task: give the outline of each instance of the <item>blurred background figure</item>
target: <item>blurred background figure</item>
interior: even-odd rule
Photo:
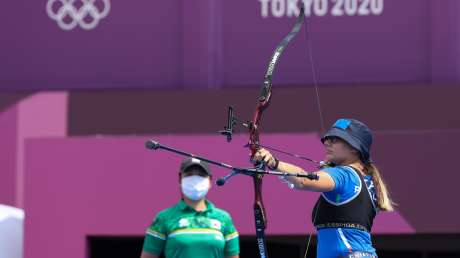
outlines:
[[[209,167],[205,162],[192,158],[188,158],[181,163],[179,175],[179,181],[182,197],[180,201],[175,205],[158,213],[155,219],[146,234],[141,258],[157,258],[164,252],[165,258],[195,257],[208,258],[239,258],[239,244],[238,233],[229,214],[225,211],[215,207],[215,205],[205,198],[211,186],[212,175]]]

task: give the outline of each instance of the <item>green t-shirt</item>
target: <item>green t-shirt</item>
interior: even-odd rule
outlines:
[[[219,258],[237,255],[239,254],[239,243],[238,234],[228,213],[215,207],[211,202],[206,201],[206,211],[198,212],[181,200],[179,203],[158,213],[156,218],[146,232],[144,243],[143,250],[152,254],[159,255],[164,251],[165,258]]]

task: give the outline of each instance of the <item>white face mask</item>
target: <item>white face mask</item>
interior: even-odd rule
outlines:
[[[189,176],[182,178],[181,185],[182,193],[188,198],[194,201],[197,201],[203,199],[206,195],[210,187],[210,181],[208,177],[204,177],[196,175],[192,175],[194,176]]]

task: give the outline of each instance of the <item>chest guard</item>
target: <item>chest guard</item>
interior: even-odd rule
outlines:
[[[359,176],[362,185],[360,193],[352,201],[339,205],[335,205],[327,201],[323,195],[321,195],[316,203],[312,213],[312,222],[317,229],[326,228],[353,228],[365,231],[370,232],[372,227],[373,221],[376,215],[376,211],[374,207],[364,179],[360,173],[356,171]]]

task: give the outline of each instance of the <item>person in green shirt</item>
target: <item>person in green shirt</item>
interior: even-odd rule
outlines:
[[[141,258],[156,258],[163,254],[167,258],[239,258],[239,235],[233,224],[231,217],[227,212],[214,206],[210,201],[205,198],[207,193],[211,186],[211,179],[212,175],[207,163],[193,158],[188,158],[181,163],[179,175],[179,180],[182,192],[182,198],[178,203],[171,207],[159,212],[151,225],[146,231]]]

